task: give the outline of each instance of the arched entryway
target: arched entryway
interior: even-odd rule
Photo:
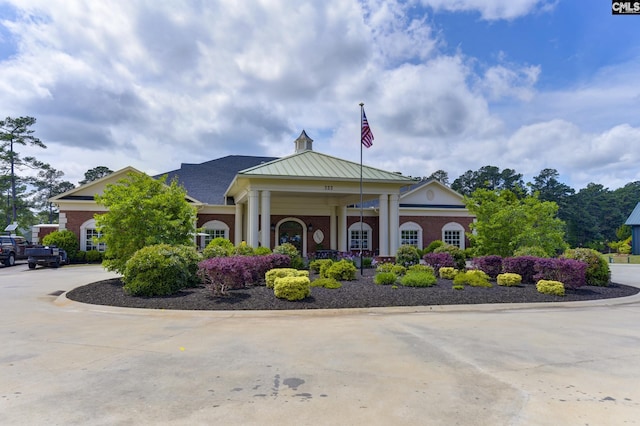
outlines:
[[[292,243],[298,250],[302,256],[306,256],[307,236],[305,224],[300,219],[294,218],[287,218],[278,222],[276,229],[276,245],[280,245],[286,243]]]

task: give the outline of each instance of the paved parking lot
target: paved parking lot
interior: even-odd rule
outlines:
[[[569,425],[638,424],[640,414],[640,298],[572,304],[529,306],[501,305],[465,307],[273,312],[193,312],[151,311],[83,305],[56,296],[76,286],[113,276],[97,265],[30,270],[23,264],[0,272],[0,424],[78,424],[263,425],[276,424],[321,425],[352,424]],[[614,280],[629,284],[640,281],[640,265],[614,265]]]

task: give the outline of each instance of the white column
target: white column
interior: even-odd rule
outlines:
[[[248,212],[247,235],[247,244],[254,248],[258,246],[258,232],[259,202],[259,195],[258,191],[250,190],[248,194]]]
[[[338,230],[337,234],[338,238],[338,250],[341,252],[346,252],[348,247],[347,228],[347,210],[346,206],[337,206],[338,226]]]
[[[234,243],[236,246],[241,244],[243,235],[242,236],[243,224],[243,204],[236,204],[235,207],[234,231]]]
[[[390,253],[388,255],[395,256],[397,251],[399,247],[399,198],[398,194],[389,194],[389,247]]]
[[[261,243],[263,247],[270,248],[270,191],[262,191],[261,194]]]
[[[329,249],[333,250],[337,250],[337,229],[336,210],[336,206],[330,206],[330,225],[329,240],[330,244]]]
[[[388,198],[388,194],[381,194],[379,197],[379,253],[380,256],[389,256],[389,217]]]

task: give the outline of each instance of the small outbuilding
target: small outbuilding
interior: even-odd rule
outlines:
[[[634,209],[629,217],[625,223],[625,225],[631,226],[632,232],[631,250],[631,254],[636,255],[640,255],[640,201]]]

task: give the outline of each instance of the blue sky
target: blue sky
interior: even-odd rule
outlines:
[[[175,169],[182,163],[202,162],[232,154],[285,156],[293,153],[293,142],[303,129],[315,140],[314,150],[359,162],[359,103],[363,101],[375,137],[374,146],[364,152],[365,164],[414,176],[427,176],[440,168],[448,172],[451,181],[466,171],[489,165],[515,169],[529,181],[544,168],[556,168],[564,182],[579,190],[591,181],[615,188],[640,179],[640,84],[640,16],[612,16],[608,2],[555,0],[335,0],[296,2],[277,0],[151,2],[142,0],[87,2],[79,0],[0,0],[0,116],[36,116],[38,136],[50,147],[46,150],[25,149],[24,155],[33,155],[65,173],[68,180],[78,182],[86,170],[101,165],[116,169],[131,165],[152,175]]]

